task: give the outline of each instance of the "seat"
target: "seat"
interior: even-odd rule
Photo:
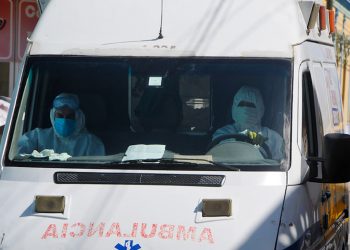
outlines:
[[[106,104],[104,99],[101,95],[91,94],[79,94],[80,104],[81,108],[85,115],[85,123],[88,130],[92,132],[97,132],[103,130],[106,122],[107,116]]]

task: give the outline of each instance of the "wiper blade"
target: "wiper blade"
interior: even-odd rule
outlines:
[[[236,171],[240,171],[240,169],[231,165],[230,165],[223,163],[219,162],[215,162],[210,160],[198,158],[184,158],[178,157],[180,158],[169,159],[177,162],[181,162],[185,163],[187,162],[194,163],[194,161],[200,161],[208,163],[216,167],[217,167],[230,170]]]
[[[105,163],[107,164],[126,165],[135,164],[163,164],[182,165],[187,165],[196,166],[200,164],[189,162],[176,161],[173,159],[161,158],[163,159],[137,159],[133,160],[117,161],[113,161]]]
[[[210,160],[197,158],[162,158],[160,159],[139,159],[135,160],[119,161],[109,162],[106,164],[115,164],[119,165],[130,164],[158,164],[162,165],[163,164],[175,165],[184,166],[182,165],[194,166],[199,167],[203,165],[203,164],[197,162],[204,162],[209,164],[215,167],[221,169],[219,170],[224,169],[232,171],[240,171],[240,169],[231,165],[228,165],[223,163],[215,162]]]
[[[22,156],[16,156],[12,159],[16,161],[31,162],[42,162],[49,161],[49,157],[48,156],[44,157],[38,157]]]
[[[169,165],[174,166],[180,166],[203,167],[204,164],[200,162],[208,163],[204,165],[210,165],[210,168],[217,168],[212,170],[220,170],[224,169],[232,171],[240,171],[240,169],[231,165],[219,162],[215,162],[211,160],[205,159],[198,157],[181,157],[167,158],[169,157],[158,159],[160,158],[154,159],[143,159],[123,160],[123,154],[118,154],[113,157],[110,161],[105,162],[105,165],[114,165],[112,166],[119,165],[117,166],[138,165],[145,164],[155,166],[159,163],[159,166]]]

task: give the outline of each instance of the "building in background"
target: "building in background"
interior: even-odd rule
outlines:
[[[328,9],[334,9],[335,13],[336,33],[334,37],[334,41],[336,49],[339,79],[341,83],[344,112],[345,116],[344,117],[345,121],[344,121],[347,128],[347,132],[350,133],[350,100],[349,96],[350,90],[349,86],[350,84],[350,0],[324,0],[324,4],[326,4]]]
[[[19,65],[24,54],[27,42],[27,37],[29,37],[35,26],[39,18],[39,9],[36,0],[0,0],[0,96],[11,96],[12,91],[15,80],[16,72],[18,72]]]

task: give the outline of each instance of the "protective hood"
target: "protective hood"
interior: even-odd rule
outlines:
[[[85,127],[85,116],[84,114],[79,107],[79,100],[77,96],[72,94],[62,93],[55,98],[53,102],[53,106],[51,110],[50,111],[50,120],[56,136],[57,136],[61,139],[64,139],[71,138],[79,134]],[[70,136],[66,137],[61,136],[56,130],[55,125],[54,127],[55,118],[55,114],[56,110],[63,107],[67,107],[75,111],[75,127],[74,131]]]
[[[256,131],[260,131],[261,127],[261,120],[264,114],[264,105],[263,100],[261,94],[259,90],[255,88],[247,86],[242,86],[239,90],[234,97],[233,101],[232,110],[232,118],[235,122],[236,127],[240,131],[247,129]]]

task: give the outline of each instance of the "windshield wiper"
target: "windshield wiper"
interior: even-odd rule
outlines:
[[[210,160],[198,158],[182,158],[178,157],[180,158],[168,159],[169,158],[164,158],[164,160],[168,160],[176,162],[181,162],[185,163],[189,162],[190,163],[194,163],[194,161],[200,161],[208,163],[216,167],[231,170],[236,171],[240,171],[240,169],[231,165],[230,165],[223,163],[219,162],[215,162]],[[163,160],[162,158],[161,160]]]
[[[203,167],[203,165],[214,167],[218,170],[222,170],[223,169],[233,171],[240,171],[240,169],[223,163],[220,163],[204,159],[186,158],[163,158],[159,159],[140,159],[121,161],[114,161],[106,162],[107,165],[119,165],[150,164],[153,166],[159,165],[160,166],[164,166],[164,164],[174,166],[188,166]],[[198,161],[207,163],[209,164],[204,164],[198,163]]]
[[[196,166],[200,164],[188,162],[175,161],[171,159],[134,159],[132,160],[118,160],[105,162],[105,164],[120,165],[130,165],[147,164],[152,165],[150,164],[155,164],[159,165],[163,163],[164,164],[183,165],[187,165]]]

